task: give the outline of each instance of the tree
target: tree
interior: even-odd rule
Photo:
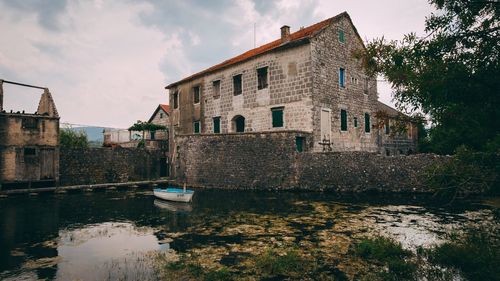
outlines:
[[[60,131],[59,138],[59,142],[61,147],[66,148],[77,148],[79,149],[84,148],[88,148],[89,144],[86,133],[83,131],[77,131],[69,129],[61,129]]]
[[[383,38],[374,40],[368,44],[366,52],[356,54],[357,58],[362,58],[369,75],[383,75],[394,89],[394,98],[397,108],[415,113],[420,111],[429,116],[432,125],[429,131],[430,149],[438,153],[453,153],[457,147],[463,145],[477,150],[500,149],[500,82],[499,60],[500,54],[500,3],[495,1],[445,0],[429,0],[439,10],[425,19],[426,36],[420,39],[414,34],[407,34],[402,41],[387,41]]]

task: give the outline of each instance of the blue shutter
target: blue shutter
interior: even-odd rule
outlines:
[[[339,71],[339,83],[340,87],[345,87],[344,81],[346,80],[344,78],[345,74],[345,70],[342,68],[340,68]]]

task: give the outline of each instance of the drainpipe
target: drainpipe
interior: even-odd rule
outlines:
[[[0,112],[3,111],[3,81],[4,80],[0,79]]]

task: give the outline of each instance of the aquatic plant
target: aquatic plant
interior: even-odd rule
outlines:
[[[310,264],[305,258],[301,256],[297,250],[293,249],[285,249],[284,252],[276,249],[270,248],[265,251],[261,254],[256,256],[255,259],[256,270],[257,270],[259,274],[265,277],[276,276],[287,276],[296,277],[302,275],[308,268]]]

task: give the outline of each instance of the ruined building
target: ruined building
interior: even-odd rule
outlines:
[[[59,129],[59,116],[54,102],[48,89],[4,80],[0,80],[0,188],[51,186],[57,185],[59,177],[59,149],[58,145]],[[39,89],[43,90],[39,103],[36,113],[14,112],[5,112],[3,105],[3,98],[4,94],[3,87],[3,83],[7,83]]]
[[[296,144],[298,148],[311,151],[356,151],[379,152],[375,115],[378,103],[377,82],[374,77],[367,76],[361,61],[354,56],[356,52],[366,50],[363,42],[348,14],[344,12],[336,16],[294,32],[287,26],[281,27],[281,38],[246,52],[207,69],[166,86],[169,92],[171,111],[170,117],[172,129],[171,138],[173,157],[175,158],[175,136],[190,134],[214,134],[285,131],[296,132]]]

